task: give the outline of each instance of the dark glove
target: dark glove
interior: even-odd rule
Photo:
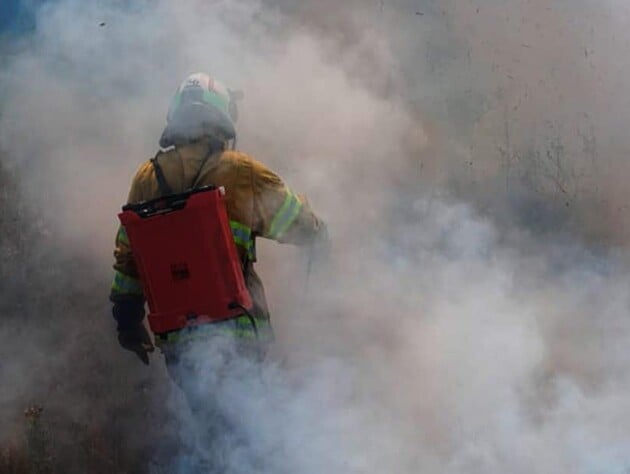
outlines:
[[[123,300],[115,301],[113,308],[112,313],[117,322],[118,338],[119,344],[124,348],[137,354],[143,363],[149,364],[148,353],[155,351],[149,334],[142,322],[144,318],[144,299],[141,297],[131,297]]]
[[[316,267],[319,273],[326,270],[330,262],[332,248],[332,244],[328,234],[327,226],[322,222],[320,222],[320,227],[310,243],[308,249],[308,273],[311,272],[312,267]]]
[[[139,323],[136,327],[118,331],[118,341],[121,347],[135,353],[145,365],[149,365],[149,360],[148,353],[153,352],[155,349],[150,336],[147,330],[143,324]]]
[[[319,231],[316,236],[313,242],[311,251],[314,258],[326,262],[329,260],[332,248],[332,243],[328,233],[328,229],[325,223],[322,222]]]

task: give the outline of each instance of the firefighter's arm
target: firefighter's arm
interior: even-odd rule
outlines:
[[[115,260],[114,267],[115,273],[110,294],[110,300],[115,302],[130,300],[140,300],[144,301],[143,292],[127,234],[123,226],[119,226],[115,241],[115,245],[114,256]],[[141,202],[144,198],[144,193],[143,184],[146,180],[146,174],[148,170],[147,164],[145,164],[140,167],[133,180],[127,201],[129,203]]]
[[[115,303],[130,300],[139,300],[144,301],[143,290],[139,279],[135,262],[124,226],[120,226],[117,233],[114,254],[115,262],[113,266],[115,271],[110,294],[110,300]]]
[[[135,353],[144,363],[148,365],[148,353],[154,350],[149,336],[142,322],[145,314],[144,309],[144,297],[142,288],[128,238],[124,227],[120,226],[116,236],[114,255],[115,259],[114,267],[115,273],[110,294],[110,299],[114,304],[112,311],[112,315],[117,322],[118,340],[122,347]],[[146,170],[146,166],[142,166],[134,178],[127,202],[137,202],[143,200],[142,177]]]
[[[311,244],[319,240],[327,240],[326,225],[312,210],[305,196],[293,192],[278,175],[262,164],[254,161],[253,166],[253,174],[254,202],[256,218],[256,232],[263,237],[275,240],[282,243],[300,244]]]

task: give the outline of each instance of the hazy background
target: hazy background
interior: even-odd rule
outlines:
[[[628,136],[628,23],[630,7],[619,1],[312,1],[135,1],[87,2],[64,0],[22,5],[27,30],[5,31],[0,76],[1,209],[0,438],[18,444],[24,432],[23,409],[33,403],[42,404],[56,464],[62,472],[85,472],[86,463],[101,460],[89,472],[157,472],[174,458],[179,436],[187,436],[185,407],[156,354],[148,370],[117,346],[107,300],[116,217],[135,169],[155,152],[172,92],[186,74],[204,70],[245,93],[238,125],[239,147],[277,170],[297,191],[304,192],[328,224],[333,241],[332,261],[306,280],[305,258],[296,249],[260,242],[259,253],[278,338],[273,360],[264,372],[265,386],[226,386],[220,396],[239,400],[255,440],[247,453],[234,452],[234,472],[254,472],[246,460],[259,454],[270,463],[257,472],[435,472],[460,473],[529,472],[625,473],[630,467],[630,389],[628,297]]]

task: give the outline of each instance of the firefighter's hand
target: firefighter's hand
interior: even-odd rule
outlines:
[[[332,243],[328,233],[327,226],[322,222],[319,231],[311,244],[309,251],[309,258],[317,267],[322,268],[329,266],[332,249]]]
[[[144,364],[149,365],[149,359],[148,354],[155,349],[148,332],[143,324],[139,322],[139,324],[130,328],[119,329],[118,334],[118,342],[123,348],[135,353]]]

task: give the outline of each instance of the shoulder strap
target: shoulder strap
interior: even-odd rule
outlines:
[[[211,154],[209,151],[203,159],[200,167],[198,171],[192,181],[191,184],[190,188],[193,189],[198,187],[202,172]]]
[[[161,152],[158,152],[155,157],[150,160],[154,168],[158,185],[160,192],[163,196],[165,195],[174,194],[172,189],[166,180],[161,166],[158,161],[158,158]]]

